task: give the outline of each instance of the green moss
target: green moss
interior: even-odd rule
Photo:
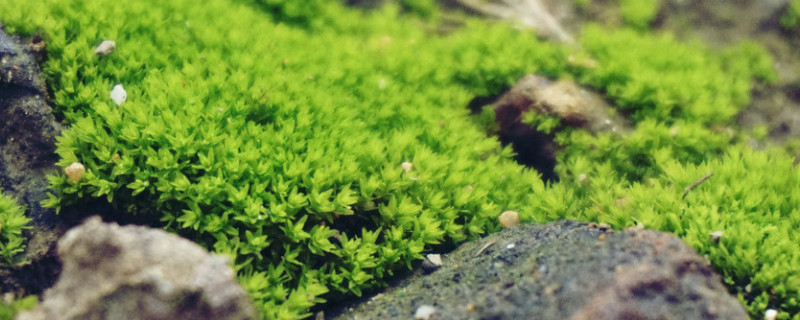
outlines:
[[[4,195],[0,191],[0,255],[6,263],[13,263],[17,261],[21,254],[25,249],[25,243],[26,239],[22,234],[22,230],[30,228],[28,224],[31,220],[24,214],[24,210],[14,199]]]
[[[547,134],[551,134],[557,129],[561,127],[561,119],[556,116],[551,116],[541,115],[534,112],[525,112],[522,116],[521,122],[526,124],[538,131],[543,132]]]
[[[648,30],[650,24],[656,16],[662,3],[658,0],[620,0],[620,14],[624,22],[631,27],[641,30]]]
[[[748,43],[724,52],[711,52],[698,45],[677,43],[673,38],[589,27],[581,38],[582,51],[537,41],[533,34],[504,26],[468,20],[461,30],[445,35],[426,34],[420,24],[431,23],[400,14],[398,6],[367,13],[347,9],[333,2],[315,1],[301,7],[291,1],[257,0],[208,0],[200,7],[193,1],[140,1],[120,5],[110,0],[52,0],[20,1],[0,0],[0,17],[9,32],[42,33],[49,46],[44,71],[53,94],[57,111],[71,125],[58,140],[59,166],[81,161],[88,170],[79,184],[57,174],[50,179],[56,194],[46,203],[53,207],[70,206],[98,196],[130,212],[161,221],[165,227],[233,260],[239,279],[267,319],[294,319],[310,315],[311,308],[326,299],[355,295],[384,284],[385,278],[419,260],[426,250],[498,230],[497,214],[509,208],[520,212],[527,221],[547,221],[562,218],[609,222],[618,228],[636,224],[676,233],[703,253],[708,253],[733,290],[750,281],[752,290],[743,297],[757,315],[763,299],[753,295],[779,288],[766,302],[792,313],[800,312],[792,300],[798,290],[778,284],[796,281],[791,269],[780,271],[789,242],[769,242],[737,233],[755,225],[796,238],[792,223],[769,225],[778,220],[792,221],[799,215],[771,193],[790,192],[797,172],[786,166],[786,154],[747,152],[723,128],[748,101],[753,79],[774,79],[769,57],[759,47]],[[545,185],[536,172],[513,163],[511,150],[485,134],[492,129],[492,114],[482,113],[475,122],[465,107],[473,98],[497,95],[527,73],[573,78],[602,92],[636,123],[636,130],[624,138],[560,128],[553,120],[526,119],[555,134],[563,149],[557,169],[563,182]],[[763,211],[732,179],[745,173],[762,188],[756,193],[770,211]],[[744,240],[721,242],[731,254],[718,251],[707,242],[707,231],[721,227]],[[720,172],[681,201],[682,189],[708,170]],[[105,38],[117,41],[117,50],[108,57],[96,57],[91,50]],[[117,107],[107,95],[117,82],[126,86],[128,101]],[[791,170],[778,181],[759,178],[767,167]],[[430,8],[427,1],[404,2],[407,8]],[[712,217],[724,208],[727,219],[723,225]],[[770,251],[753,264],[752,251]],[[413,169],[404,171],[403,162],[413,163]],[[735,171],[736,167],[755,168],[748,172]],[[570,57],[585,57],[579,65]]]
[[[15,299],[9,303],[5,301],[0,302],[0,320],[12,320],[17,313],[34,308],[38,303],[38,297],[31,295],[23,298]]]
[[[580,75],[580,81],[605,91],[606,95],[621,109],[628,112],[634,120],[655,119],[666,123],[680,119],[707,124],[726,123],[745,106],[749,103],[749,93],[752,85],[750,79],[757,78],[773,82],[776,76],[769,56],[764,49],[752,43],[745,43],[722,52],[711,52],[695,44],[679,44],[673,37],[666,35],[643,36],[630,30],[610,31],[596,27],[590,27],[584,30],[581,42],[592,58],[596,59],[596,67]]]
[[[792,0],[789,4],[788,8],[786,13],[780,17],[780,22],[783,27],[788,30],[792,30],[797,29],[800,25],[800,0]]]

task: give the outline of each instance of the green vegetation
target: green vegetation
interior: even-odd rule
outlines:
[[[780,22],[783,27],[788,30],[794,30],[800,28],[800,0],[791,0],[788,7],[787,12],[780,18]]]
[[[7,263],[12,263],[16,262],[19,256],[25,249],[25,238],[22,234],[22,231],[29,228],[28,224],[31,220],[24,215],[24,210],[14,199],[4,195],[0,191],[0,257]]]
[[[35,307],[38,303],[38,298],[33,295],[18,299],[14,299],[10,304],[5,301],[0,302],[0,320],[12,320],[16,314],[22,311],[29,310]]]
[[[620,14],[624,22],[631,27],[641,30],[647,30],[650,24],[657,15],[661,5],[660,0],[620,0]]]
[[[775,77],[769,57],[759,47],[747,43],[723,52],[711,52],[697,45],[682,44],[669,37],[590,27],[583,32],[580,51],[537,41],[532,33],[470,20],[458,31],[445,35],[424,32],[430,1],[408,1],[373,12],[351,11],[334,2],[262,0],[142,1],[121,4],[110,0],[0,0],[0,18],[9,32],[42,33],[47,43],[46,79],[53,90],[57,113],[71,125],[58,142],[59,166],[82,162],[88,171],[78,184],[59,174],[50,178],[56,193],[46,204],[57,208],[81,203],[91,197],[102,197],[129,212],[158,219],[168,228],[232,259],[240,280],[267,319],[294,319],[309,315],[309,309],[324,300],[382,285],[386,277],[420,259],[426,250],[498,230],[497,215],[508,208],[518,211],[526,221],[543,222],[563,218],[605,222],[621,228],[637,225],[675,233],[708,258],[756,317],[768,306],[794,316],[800,315],[798,260],[800,174],[787,153],[750,151],[724,129],[747,103],[754,78],[769,81]],[[625,137],[561,128],[558,121],[526,115],[526,121],[555,134],[562,147],[557,168],[562,182],[546,185],[536,172],[513,163],[511,150],[484,134],[492,114],[485,112],[473,120],[465,106],[475,97],[499,94],[528,72],[559,78],[569,77],[605,93],[635,124],[635,130]],[[108,57],[96,57],[91,50],[105,38],[117,41],[117,50]],[[128,101],[117,107],[107,95],[117,82],[126,86]],[[684,188],[709,172],[716,175],[683,197]],[[725,231],[718,244],[710,239],[708,233]],[[583,57],[584,65],[569,57]]]

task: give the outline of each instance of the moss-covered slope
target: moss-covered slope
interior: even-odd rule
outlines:
[[[471,21],[454,33],[438,36],[430,23],[399,14],[394,6],[368,13],[352,11],[330,1],[313,1],[301,8],[293,1],[259,0],[160,1],[52,0],[0,0],[0,18],[9,32],[42,33],[47,43],[48,60],[43,67],[55,98],[56,110],[70,126],[59,141],[60,166],[83,163],[87,174],[77,183],[60,174],[50,179],[57,193],[47,204],[58,207],[76,204],[89,197],[103,197],[134,214],[149,215],[172,230],[233,259],[239,278],[268,319],[292,319],[308,315],[311,307],[340,293],[358,294],[381,283],[386,276],[420,258],[425,249],[497,230],[496,216],[505,209],[518,210],[528,222],[568,218],[608,222],[619,228],[637,224],[677,233],[710,259],[735,291],[745,294],[755,315],[769,305],[797,314],[798,270],[784,267],[797,253],[797,199],[778,197],[774,193],[800,194],[800,176],[785,153],[755,153],[738,146],[726,151],[734,138],[707,128],[725,125],[747,102],[752,79],[772,77],[769,60],[758,48],[746,45],[716,54],[691,45],[682,45],[667,37],[649,37],[628,31],[586,30],[580,51],[540,42],[529,32]],[[510,148],[504,148],[470,117],[465,107],[474,97],[498,94],[527,72],[574,79],[600,89],[639,125],[637,131],[625,139],[566,131],[558,137],[565,149],[558,169],[564,182],[546,186],[536,172],[513,163]],[[684,187],[711,169],[719,176],[695,190],[684,200],[679,199]],[[92,49],[104,39],[116,40],[117,50],[107,57],[96,56]],[[118,106],[108,96],[116,83],[126,88],[128,100]],[[727,235],[719,246],[712,243],[706,232],[723,227]],[[736,183],[746,172],[744,186],[762,185],[752,193],[744,192]],[[766,233],[748,233],[758,226]]]

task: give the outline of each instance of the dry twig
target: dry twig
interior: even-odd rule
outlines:
[[[687,187],[686,187],[682,196],[683,200],[688,194],[690,192],[701,184],[707,180],[712,176],[713,176],[713,172],[710,172],[704,176],[693,183]]]

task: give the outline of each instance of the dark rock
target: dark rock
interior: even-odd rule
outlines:
[[[234,280],[234,273],[227,264],[227,259],[211,255],[201,247],[187,240],[161,230],[138,226],[121,227],[116,224],[105,224],[97,217],[92,217],[82,225],[68,231],[58,243],[58,253],[63,263],[63,271],[56,285],[45,292],[43,302],[33,311],[19,315],[18,319],[249,319],[255,318],[254,309],[246,293]]]
[[[410,319],[421,305],[434,305],[443,319],[748,319],[745,310],[728,292],[706,261],[680,240],[670,235],[648,230],[630,230],[615,232],[593,224],[563,221],[542,225],[522,225],[463,245],[443,257],[443,268],[428,275],[418,270],[411,276],[383,292],[381,297],[339,311],[327,310],[326,314],[337,315],[331,319]],[[496,243],[476,255],[486,243]]]
[[[56,171],[55,141],[61,130],[61,125],[55,121],[51,109],[48,105],[48,94],[36,62],[36,55],[42,51],[43,41],[26,42],[16,37],[8,36],[0,30],[0,186],[5,194],[13,196],[26,208],[26,213],[32,220],[33,228],[25,233],[30,238],[26,246],[24,262],[15,266],[0,265],[0,290],[5,291],[15,291],[19,290],[34,294],[40,293],[43,289],[52,285],[57,277],[59,268],[54,255],[54,244],[65,228],[58,228],[59,222],[54,210],[42,208],[40,202],[46,199],[49,186],[46,174]]]
[[[20,39],[10,37],[0,31],[0,186],[7,192],[22,200],[27,207],[29,216],[34,219],[34,224],[53,227],[55,223],[50,210],[42,209],[39,203],[46,198],[45,190],[49,184],[44,176],[53,170],[58,156],[54,153],[56,138],[62,129],[60,124],[55,121],[51,108],[47,105],[48,95],[38,67],[29,47]]]

